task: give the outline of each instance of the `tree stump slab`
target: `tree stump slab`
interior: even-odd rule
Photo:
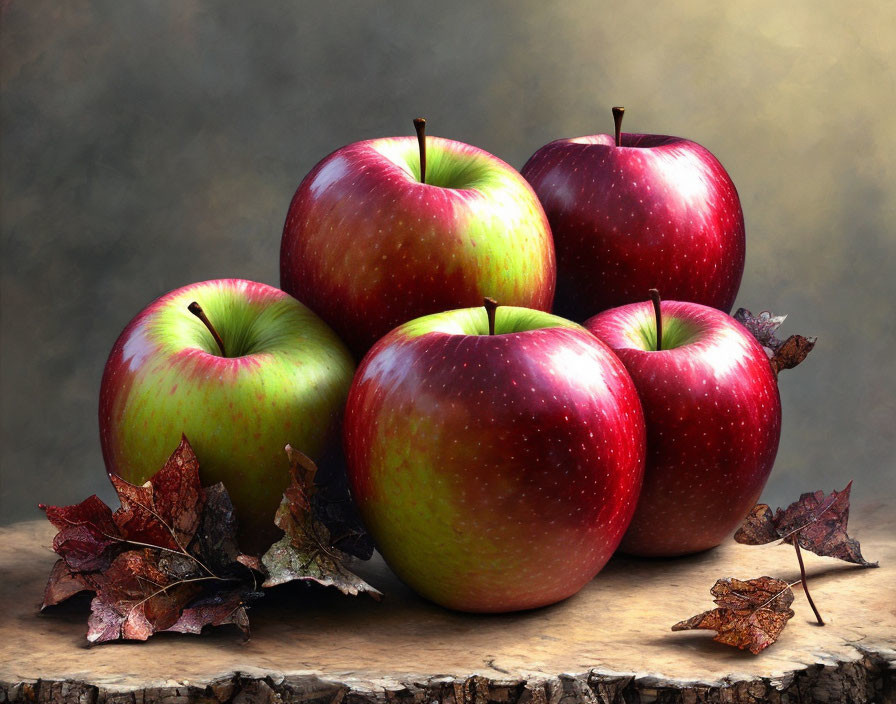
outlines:
[[[819,628],[799,587],[795,587],[794,616],[776,644],[757,656],[714,642],[710,631],[671,632],[671,625],[714,606],[709,590],[718,578],[771,576],[793,581],[800,577],[792,548],[778,545],[751,547],[729,542],[705,554],[673,560],[644,560],[617,556],[584,590],[564,603],[530,612],[491,616],[450,613],[413,595],[377,559],[359,566],[358,572],[387,595],[380,604],[365,596],[351,598],[327,589],[295,585],[279,588],[251,609],[252,638],[245,642],[234,627],[208,629],[200,636],[161,634],[144,643],[122,642],[86,647],[87,601],[81,598],[39,614],[44,584],[56,557],[50,549],[54,529],[45,520],[0,527],[0,702],[171,704],[186,702],[350,704],[405,702],[412,704],[600,704],[640,702],[896,702],[896,514],[887,502],[853,510],[851,534],[860,540],[866,559],[880,562],[880,569],[864,569],[805,553],[811,590],[827,625]]]

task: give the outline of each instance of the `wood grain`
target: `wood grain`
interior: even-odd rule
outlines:
[[[808,554],[807,567],[814,597],[828,626],[818,627],[798,586],[793,607],[796,613],[777,643],[757,657],[713,642],[711,632],[670,632],[671,624],[712,607],[709,589],[717,578],[769,575],[793,581],[799,577],[793,551],[786,546],[747,547],[730,542],[704,554],[676,560],[646,560],[617,557],[581,593],[561,604],[531,612],[496,616],[473,616],[445,611],[414,596],[377,559],[359,567],[361,574],[387,596],[381,603],[309,587],[282,587],[250,611],[253,639],[244,643],[235,629],[214,629],[199,637],[165,633],[141,644],[118,643],[88,648],[84,637],[87,612],[84,599],[38,614],[44,583],[56,556],[49,548],[54,531],[46,521],[20,523],[0,529],[0,605],[0,701],[77,702],[84,704],[108,702],[317,702],[331,704],[391,701],[450,704],[593,704],[615,702],[809,702],[884,702],[896,699],[896,578],[896,512],[882,503],[853,511],[851,529],[868,560],[880,560],[880,569],[864,569]]]

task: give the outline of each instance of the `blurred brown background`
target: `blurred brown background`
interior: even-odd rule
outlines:
[[[896,420],[896,211],[896,5],[890,1],[847,3],[824,0],[659,3],[642,0],[612,3],[523,1],[443,3],[296,2],[86,1],[13,0],[2,3],[2,201],[2,487],[0,521],[36,517],[36,502],[69,503],[96,492],[109,497],[97,437],[96,404],[105,357],[122,327],[145,304],[165,291],[196,280],[233,275],[278,284],[279,238],[289,200],[302,177],[320,158],[348,141],[412,132],[411,118],[427,115],[431,133],[477,144],[520,168],[532,151],[553,138],[612,131],[610,105],[626,105],[626,130],[686,136],[705,145],[724,162],[740,191],[747,223],[748,259],[738,305],[790,313],[784,331],[819,335],[819,346],[802,368],[782,374],[784,426],[780,453],[764,498],[777,504],[804,490],[841,488],[852,477],[862,498],[893,487]]]

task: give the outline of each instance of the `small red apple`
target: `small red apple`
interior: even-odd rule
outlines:
[[[635,303],[608,310],[588,320],[584,326],[613,349],[632,377],[640,397],[647,429],[647,457],[644,482],[636,513],[619,549],[642,556],[678,556],[717,546],[738,525],[758,499],[773,466],[781,429],[781,408],[776,377],[765,351],[745,327],[729,316],[713,308],[690,302],[662,301],[656,296],[654,307],[650,302]]]

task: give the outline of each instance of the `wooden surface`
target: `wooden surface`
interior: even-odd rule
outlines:
[[[796,588],[795,613],[779,642],[757,657],[714,642],[710,631],[670,632],[671,624],[712,607],[710,588],[717,578],[770,575],[792,581],[799,576],[793,552],[786,546],[745,547],[731,541],[708,553],[677,560],[614,559],[581,593],[563,603],[531,612],[496,616],[472,616],[445,611],[414,596],[375,559],[358,570],[387,596],[381,603],[314,588],[284,587],[249,611],[254,635],[247,643],[230,627],[208,630],[201,636],[165,634],[142,644],[118,643],[86,648],[86,600],[37,613],[45,581],[56,556],[49,548],[54,530],[43,520],[0,528],[0,701],[105,702],[357,702],[405,700],[422,704],[551,703],[746,701],[893,701],[896,684],[896,515],[885,503],[853,511],[850,532],[861,541],[866,559],[880,561],[880,569],[863,569],[807,553],[807,568],[814,597],[828,625],[817,627],[800,588]]]

